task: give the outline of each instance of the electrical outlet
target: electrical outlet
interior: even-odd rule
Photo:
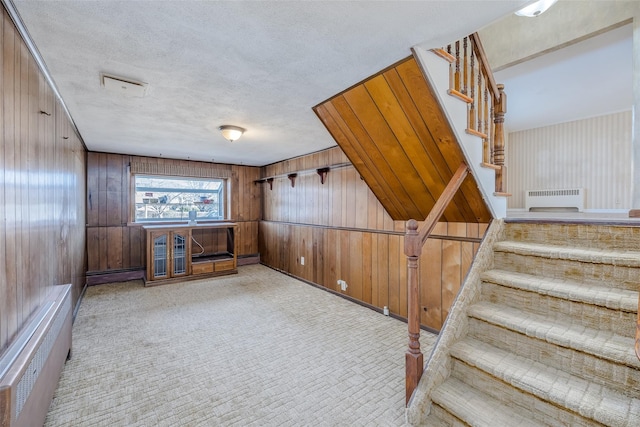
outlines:
[[[300,257],[300,263],[301,265],[305,265],[305,261],[304,257]]]

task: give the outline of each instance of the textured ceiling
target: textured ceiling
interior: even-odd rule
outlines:
[[[311,107],[410,54],[411,46],[436,47],[475,31],[526,4],[526,0],[480,1],[265,1],[58,1],[14,0],[15,5],[44,60],[88,148],[97,151],[255,165],[263,165],[333,146],[335,142],[312,111]],[[106,90],[100,85],[100,73],[107,73],[149,83],[145,98],[126,97]],[[223,139],[216,128],[224,124],[242,126],[248,130],[240,140],[232,144]]]

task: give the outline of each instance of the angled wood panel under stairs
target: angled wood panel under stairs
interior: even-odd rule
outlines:
[[[425,219],[456,170],[465,158],[437,98],[414,58],[409,57],[320,104],[313,109],[381,203],[394,220]],[[448,222],[485,223],[491,221],[491,216],[473,177],[469,175],[452,201],[443,214],[442,220]]]

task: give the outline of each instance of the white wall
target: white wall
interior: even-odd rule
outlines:
[[[632,117],[631,110],[597,117],[517,132],[509,133],[506,148],[507,170],[508,174],[507,189],[513,196],[509,198],[508,209],[524,209],[524,191],[532,189],[547,189],[577,187],[586,188],[586,209],[630,209],[632,204],[631,198],[632,180]]]
[[[633,107],[635,124],[631,156],[636,165],[631,177],[632,185],[632,200],[629,206],[640,211],[640,123],[640,69],[640,1],[636,0],[617,1],[569,0],[560,0],[550,11],[536,18],[525,18],[511,15],[479,31],[490,64],[495,71],[524,61],[615,27],[633,21]]]

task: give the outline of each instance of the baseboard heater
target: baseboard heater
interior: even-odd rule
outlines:
[[[31,318],[13,342],[0,358],[0,427],[30,427],[43,425],[64,364],[71,351],[72,308],[71,285],[54,286],[40,309]]]
[[[525,191],[525,208],[527,212],[533,209],[576,209],[580,212],[584,211],[585,199],[585,192],[583,188],[568,188],[564,189],[532,190]]]

